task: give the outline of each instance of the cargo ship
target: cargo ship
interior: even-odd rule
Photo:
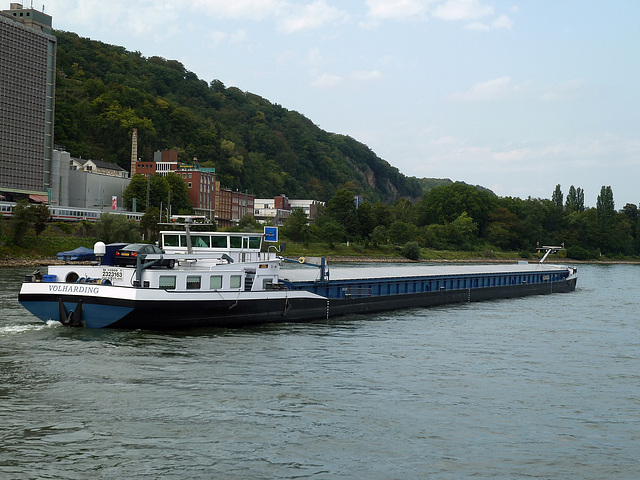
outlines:
[[[329,266],[324,258],[286,258],[273,246],[266,248],[263,233],[207,232],[191,232],[188,223],[182,231],[162,231],[158,253],[138,254],[131,266],[118,265],[114,258],[114,246],[99,242],[93,246],[97,261],[48,266],[46,275],[37,271],[25,277],[17,300],[31,313],[44,322],[57,321],[64,325],[97,328],[172,330],[200,327],[219,327],[230,328],[281,322],[306,322],[355,313],[362,314],[408,308],[422,308],[438,305],[575,291],[578,270],[571,266],[546,264],[544,260],[561,247],[545,247],[546,252],[541,261],[535,263],[446,265]]]

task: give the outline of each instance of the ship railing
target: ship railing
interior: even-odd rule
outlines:
[[[319,268],[319,277],[316,281],[324,282],[329,281],[329,268],[326,260],[324,257],[320,257],[319,259],[311,261],[305,257],[299,257],[298,259],[294,259],[283,257],[278,257],[282,262],[289,263],[299,264]]]

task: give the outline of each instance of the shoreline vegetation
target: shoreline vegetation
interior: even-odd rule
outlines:
[[[440,250],[424,247],[420,249],[416,260],[404,257],[401,247],[388,244],[381,246],[367,246],[357,243],[343,243],[329,244],[321,242],[309,243],[289,241],[278,246],[282,249],[280,255],[294,260],[304,256],[308,259],[323,257],[330,263],[431,263],[435,264],[458,263],[514,263],[519,261],[538,262],[544,253],[539,252],[505,251],[490,248],[471,250]],[[45,267],[49,265],[63,265],[65,261],[56,259],[57,253],[74,249],[81,246],[91,249],[96,241],[95,236],[72,234],[67,236],[57,231],[54,235],[26,236],[21,247],[9,242],[0,245],[0,268],[17,267]],[[611,257],[603,256],[593,259],[571,259],[563,250],[547,258],[546,263],[567,264],[640,264],[640,257]]]
[[[301,257],[305,257],[309,259],[316,257],[325,257],[329,263],[455,263],[512,263],[520,261],[537,262],[542,255],[533,253],[527,259],[517,252],[473,252],[463,251],[422,249],[419,260],[412,260],[404,257],[398,252],[356,252],[354,247],[343,245],[334,246],[333,250],[339,250],[333,253],[326,246],[314,245],[305,246],[289,243],[286,251],[280,255],[295,259]],[[49,239],[40,237],[38,243],[43,243],[47,247],[35,246],[29,249],[23,248],[10,248],[4,247],[0,249],[0,268],[23,267],[45,267],[49,265],[63,265],[70,262],[59,260],[51,250],[52,245]],[[579,264],[608,265],[621,264],[640,265],[640,259],[634,258],[623,258],[617,259],[602,257],[601,259],[577,260],[567,257],[561,252],[546,259],[546,263]],[[69,250],[82,246],[93,248],[94,239],[86,238],[68,238],[66,242],[53,242],[61,247],[55,252]]]

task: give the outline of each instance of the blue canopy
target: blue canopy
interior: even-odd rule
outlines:
[[[56,257],[60,260],[71,261],[88,261],[95,260],[94,250],[81,246],[73,250],[58,253]]]

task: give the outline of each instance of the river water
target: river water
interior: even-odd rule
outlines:
[[[572,293],[358,316],[301,325],[287,324],[240,330],[206,330],[160,333],[156,332],[72,329],[41,323],[21,308],[16,300],[20,280],[32,269],[2,269],[0,282],[0,479],[383,479],[541,478],[546,479],[640,479],[640,265],[579,266],[578,290]]]

